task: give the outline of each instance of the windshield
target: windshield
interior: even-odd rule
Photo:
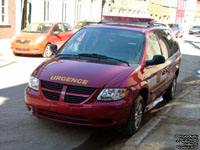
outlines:
[[[200,29],[200,26],[193,26],[193,28],[198,29]]]
[[[124,61],[128,62],[130,64],[139,64],[141,60],[141,56],[142,57],[145,44],[145,35],[146,34],[137,32],[126,30],[106,28],[84,28],[78,32],[62,47],[58,53],[58,55],[61,54],[82,55],[81,54],[93,54],[92,56],[102,55],[105,56]]]
[[[23,32],[40,33],[48,33],[49,30],[52,25],[53,24],[47,23],[33,23],[35,24],[30,24],[28,27],[23,30]]]

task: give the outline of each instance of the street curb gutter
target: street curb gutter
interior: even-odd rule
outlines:
[[[158,114],[159,115],[154,117],[146,124],[135,134],[130,138],[128,140],[121,149],[122,150],[137,150],[142,142],[144,141],[145,137],[149,135],[155,128],[160,122],[163,118],[163,116],[167,114],[174,106],[170,107],[169,106],[166,110],[162,111]],[[191,92],[190,90],[185,90],[188,92],[183,92],[178,95],[176,99],[174,99],[174,103],[175,102],[179,101],[179,99],[185,96]]]

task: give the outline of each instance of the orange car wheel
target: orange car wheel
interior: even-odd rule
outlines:
[[[51,49],[50,48],[51,44],[47,44],[44,51],[43,56],[43,57],[47,58],[51,56],[52,54]]]

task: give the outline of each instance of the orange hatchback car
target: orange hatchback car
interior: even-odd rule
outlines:
[[[62,46],[62,44],[70,38],[75,32],[73,28],[67,23],[35,23],[31,24],[23,30],[20,34],[15,37],[11,43],[11,47],[14,54],[17,55],[21,54],[26,55],[30,54],[33,55],[38,54],[42,54],[44,58],[45,57],[49,57],[53,54],[50,50],[50,44],[56,44],[58,48]]]

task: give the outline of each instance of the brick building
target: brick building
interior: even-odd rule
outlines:
[[[58,22],[62,21],[67,22],[74,26],[80,21],[86,20],[93,21],[100,21],[101,18],[102,0],[1,0],[0,3],[0,39],[7,39],[11,38],[16,34],[21,31],[21,29],[25,27],[29,24],[35,22],[42,22],[46,21],[53,22]]]
[[[0,39],[7,39],[12,37],[13,36],[14,36],[16,28],[16,14],[15,16],[16,8],[16,1],[14,0],[2,0],[0,3]],[[12,2],[12,6],[11,4]]]

